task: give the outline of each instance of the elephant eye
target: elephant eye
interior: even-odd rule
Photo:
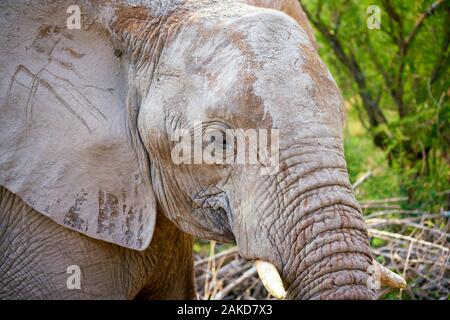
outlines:
[[[213,143],[218,147],[220,148],[220,147],[224,150],[226,150],[229,146],[227,143],[226,133],[219,131],[215,131],[217,132],[207,134],[210,136],[206,139],[210,142]]]
[[[232,150],[234,147],[234,143],[231,128],[227,125],[218,121],[210,123],[205,129],[204,134],[205,139],[203,140],[208,144],[213,143],[216,149],[222,149],[224,156],[229,156],[233,154]]]
[[[225,133],[223,133],[220,137],[220,134],[218,139],[217,136],[212,136],[212,141],[217,143],[218,147],[219,145],[221,146],[223,150],[227,150],[230,146],[231,145],[227,143],[227,138]],[[217,141],[216,140],[217,138]]]

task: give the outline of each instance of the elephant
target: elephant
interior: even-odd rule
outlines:
[[[8,0],[1,3],[0,66],[0,299],[195,299],[193,237],[236,243],[242,257],[257,263],[258,272],[266,288],[276,297],[292,299],[375,299],[375,289],[369,285],[374,264],[367,231],[347,173],[342,141],[342,129],[345,117],[341,95],[333,78],[318,54],[312,30],[298,2],[293,0],[204,0],[48,1]],[[200,132],[201,139],[211,132],[215,138],[208,140],[217,152],[231,149],[234,160],[234,138],[223,133],[232,129],[273,131],[267,141],[278,141],[274,167],[263,163],[175,163],[173,155],[177,132],[187,132],[189,139]],[[378,269],[385,284],[396,276],[383,269]],[[191,126],[195,121],[202,123],[199,128]]]

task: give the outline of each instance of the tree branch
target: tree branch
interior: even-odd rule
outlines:
[[[382,124],[386,124],[387,121],[376,100],[372,96],[366,82],[366,77],[355,57],[352,53],[346,54],[342,44],[335,34],[330,33],[327,26],[323,23],[318,14],[314,16],[311,13],[300,0],[304,11],[309,20],[326,39],[340,62],[348,69],[355,80],[358,87],[358,92],[363,102],[364,107],[368,116],[369,122],[371,127],[374,128]],[[383,149],[386,147],[385,142],[386,135],[382,133],[377,133],[374,138],[374,141],[376,145]]]
[[[430,5],[427,10],[420,15],[417,19],[415,25],[406,38],[403,45],[404,49],[405,53],[408,49],[410,45],[422,27],[425,20],[433,14],[444,2],[444,0],[437,0],[437,1]]]
[[[399,28],[397,36],[394,32],[391,33],[393,38],[395,42],[399,45],[404,42],[403,29],[403,22],[399,14],[398,14],[390,1],[391,0],[382,0],[382,4],[385,10],[390,18],[390,21],[392,21],[396,22]]]
[[[411,44],[415,38],[422,27],[425,20],[433,14],[444,2],[444,0],[438,0],[430,5],[425,12],[424,12],[417,18],[413,28],[406,37],[399,45],[399,68],[397,74],[396,88],[397,87],[396,95],[394,98],[398,107],[399,115],[402,119],[407,113],[403,100],[403,75],[406,62],[406,57],[409,50]],[[384,0],[384,2],[389,2],[389,0]]]
[[[370,38],[366,32],[365,37],[365,43],[368,49],[368,52],[372,61],[377,68],[380,72],[385,82],[386,87],[390,92],[392,96],[395,96],[395,89],[393,85],[394,83],[394,78],[386,71],[385,66],[379,61],[378,56],[373,48]]]
[[[444,30],[446,30],[442,44],[440,53],[434,68],[431,74],[430,80],[430,84],[433,84],[445,73],[449,66],[450,62],[449,48],[450,44],[450,28],[448,27],[450,24],[450,8],[447,8],[447,15],[444,21]]]

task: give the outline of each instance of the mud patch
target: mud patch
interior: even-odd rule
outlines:
[[[304,54],[306,62],[302,67],[302,71],[307,73],[312,79],[315,85],[311,87],[312,93],[320,108],[328,108],[336,106],[339,106],[339,114],[342,120],[344,119],[343,102],[339,91],[327,68],[320,58],[317,52],[313,48],[304,45],[300,45],[300,48]]]
[[[84,221],[80,216],[80,212],[82,205],[86,202],[88,193],[83,189],[76,195],[75,202],[69,210],[64,217],[63,222],[66,225],[82,232],[87,232],[87,226]]]
[[[84,53],[80,53],[75,50],[71,48],[65,48],[64,51],[69,55],[74,58],[80,59],[81,58],[86,55]]]
[[[99,209],[98,213],[97,226],[97,233],[100,234],[106,232],[110,235],[116,232],[117,224],[117,219],[119,215],[119,201],[117,197],[113,194],[99,189],[98,199]]]

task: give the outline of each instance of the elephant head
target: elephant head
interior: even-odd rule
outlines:
[[[184,231],[197,237],[237,243],[241,255],[246,259],[259,261],[258,268],[269,290],[285,293],[270,278],[283,282],[289,298],[314,299],[372,299],[375,293],[366,285],[372,260],[366,227],[347,175],[341,136],[344,115],[341,96],[332,77],[316,52],[311,35],[305,29],[306,21],[298,21],[279,11],[255,7],[240,1],[135,1],[130,4],[97,1],[81,6],[86,17],[81,31],[64,28],[67,17],[60,2],[41,12],[26,8],[20,14],[12,9],[3,10],[1,78],[0,137],[0,183],[18,195],[33,208],[62,225],[95,238],[137,250],[145,250],[152,239],[157,209]],[[276,147],[268,158],[277,162],[269,168],[264,160],[253,163],[205,162],[203,148],[206,136],[216,155],[234,148],[240,138],[228,133],[245,132],[267,133],[266,140]],[[174,162],[181,132],[187,133],[190,143],[199,134],[202,162]],[[199,151],[194,149],[187,159],[194,160]],[[17,31],[12,24],[21,25],[22,31]]]

